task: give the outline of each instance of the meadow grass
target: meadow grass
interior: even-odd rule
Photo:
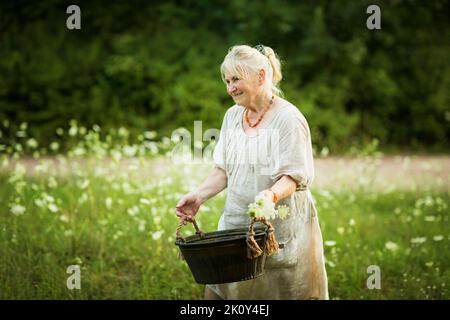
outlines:
[[[8,166],[4,163],[0,178],[0,299],[202,299],[204,286],[196,284],[185,262],[179,259],[174,235],[177,224],[174,208],[180,197],[198,184],[208,174],[209,165],[187,166],[171,164],[167,158],[167,166],[161,167],[161,162],[148,161],[145,168],[139,162],[124,164],[117,160],[107,164],[94,161],[89,166],[63,162],[65,174],[56,173],[56,166],[43,160],[37,161],[38,165],[32,168],[20,162]],[[365,185],[353,190],[325,189],[311,189],[317,204],[323,237],[331,299],[449,299],[450,261],[448,217],[450,198],[447,190],[428,188],[424,190],[408,191],[391,188],[385,191],[375,191]],[[198,216],[198,222],[204,231],[214,231],[225,200],[226,190],[203,205]],[[81,290],[69,290],[65,284],[69,275],[66,270],[69,265],[79,265],[81,269]],[[381,274],[381,288],[369,290],[366,283],[370,274],[366,271],[370,265],[380,266]],[[192,225],[182,229],[185,236],[193,233]]]

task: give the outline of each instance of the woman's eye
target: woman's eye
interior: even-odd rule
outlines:
[[[240,78],[234,77],[230,80],[226,80],[226,84],[230,84],[231,82],[235,82],[241,79],[238,79]]]

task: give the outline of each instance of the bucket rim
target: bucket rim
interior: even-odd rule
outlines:
[[[185,242],[178,238],[174,243],[181,248],[187,248],[202,247],[209,246],[207,247],[221,246],[223,245],[241,241],[247,237],[248,228],[235,228],[233,229],[229,229],[204,233],[205,239],[201,240],[199,239],[199,235],[195,234],[184,238]],[[255,236],[256,237],[266,236],[267,232],[267,226],[259,226],[254,228]],[[208,242],[204,240],[213,239],[214,238],[224,238],[220,241]],[[228,239],[225,237],[229,237]]]

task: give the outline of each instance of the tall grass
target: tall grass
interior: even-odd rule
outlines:
[[[16,145],[2,146],[0,181],[0,299],[202,299],[203,286],[196,284],[185,262],[179,259],[174,236],[177,220],[174,213],[174,207],[179,198],[199,183],[207,174],[211,164],[175,164],[158,150],[160,143],[152,144],[152,151],[143,144],[133,145],[126,144],[114,145],[95,136],[95,129],[87,131],[67,154],[42,157],[45,152],[38,152],[32,161],[23,155],[27,147],[39,151],[35,143],[26,143],[26,136],[20,148]],[[313,189],[323,235],[330,294],[331,299],[449,299],[450,261],[448,217],[450,198],[448,191],[430,187],[412,192],[391,188],[375,192],[365,178],[359,188],[340,190],[338,185],[333,189]],[[225,192],[206,202],[198,216],[199,225],[206,231],[214,231],[225,200]],[[81,269],[81,289],[68,290],[66,284],[69,275],[66,271],[69,265],[79,265]],[[369,274],[366,269],[372,265],[380,266],[381,274],[381,288],[370,290],[366,284]],[[186,226],[183,230],[185,235],[193,233],[192,227]]]

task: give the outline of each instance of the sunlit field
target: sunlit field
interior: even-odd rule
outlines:
[[[59,153],[59,144],[55,142],[44,148],[27,134],[27,126],[23,125],[14,145],[1,145],[0,196],[0,299],[202,299],[204,286],[196,284],[185,262],[179,259],[174,235],[177,223],[173,208],[181,196],[195,187],[208,173],[212,163],[175,163],[170,152],[176,142],[158,137],[154,132],[145,132],[132,144],[128,142],[128,132],[122,128],[111,134],[102,134],[101,128],[80,128],[73,122],[66,130],[60,129],[55,136],[75,142],[67,152]],[[316,180],[312,192],[316,200],[323,236],[331,299],[449,299],[450,272],[449,191],[449,157],[428,158],[411,156],[387,157],[376,151],[355,153],[352,158],[330,158],[323,152],[316,152]],[[225,192],[205,203],[198,216],[198,223],[204,231],[214,231],[226,196]],[[79,265],[81,269],[81,288],[70,290],[67,286],[69,265]],[[368,266],[379,266],[381,273],[381,289],[367,289]],[[183,234],[192,234],[193,226],[185,226]]]

